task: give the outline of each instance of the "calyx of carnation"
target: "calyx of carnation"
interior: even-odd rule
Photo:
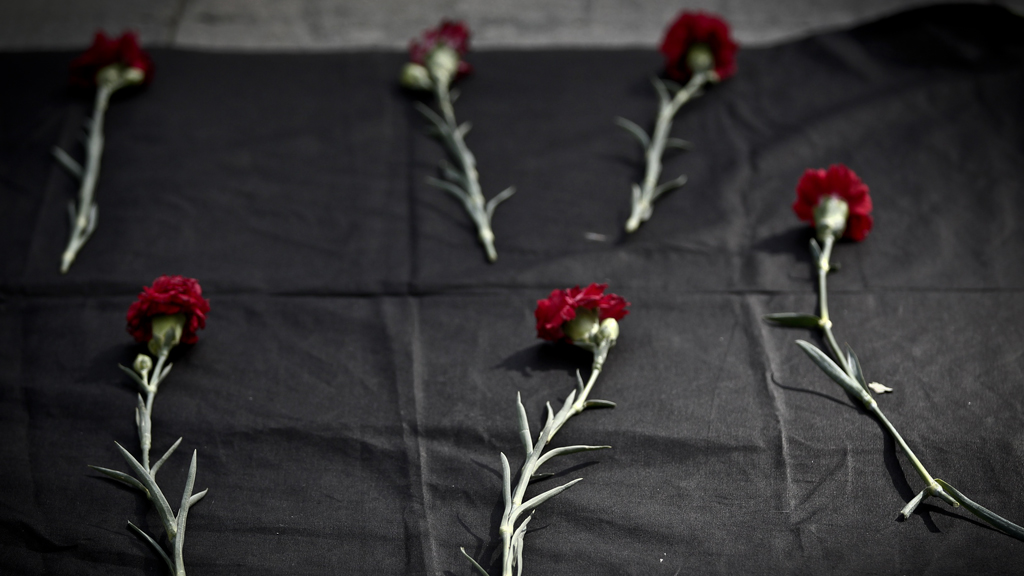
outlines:
[[[686,63],[689,69],[694,73],[712,71],[714,67],[714,57],[708,44],[699,43],[694,45],[688,50],[687,55]]]
[[[829,236],[837,240],[842,237],[845,230],[849,213],[849,204],[839,196],[829,195],[822,197],[814,211],[814,218],[818,240],[822,242]]]
[[[429,52],[426,58],[426,67],[429,71],[431,76],[438,82],[446,86],[449,85],[456,76],[459,70],[460,59],[458,52],[444,43],[440,43]]]
[[[148,348],[153,354],[158,355],[163,351],[168,351],[180,342],[186,321],[184,314],[174,314],[172,315],[159,315],[151,318],[152,336],[148,344]]]

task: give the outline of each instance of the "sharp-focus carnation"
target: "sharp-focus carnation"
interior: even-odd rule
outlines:
[[[185,323],[182,331],[181,342],[188,344],[195,343],[198,339],[196,332],[205,327],[206,315],[210,309],[209,303],[202,295],[201,287],[195,279],[178,276],[161,276],[154,281],[152,287],[144,287],[137,300],[130,306],[127,316],[127,331],[139,342],[148,342],[152,337],[152,318],[156,316],[181,314],[185,316]]]
[[[797,185],[797,198],[792,207],[799,218],[816,226],[815,217],[815,209],[824,197],[831,196],[838,197],[847,203],[849,211],[844,236],[856,241],[862,241],[873,227],[872,210],[872,202],[868,188],[854,172],[844,165],[838,164],[825,169],[807,169]]]
[[[598,311],[600,321],[609,318],[620,320],[628,313],[629,302],[615,294],[603,294],[608,284],[592,284],[582,290],[578,287],[553,290],[548,298],[538,301],[535,313],[538,337],[550,341],[569,341],[562,329],[565,322],[575,319],[579,308]]]
[[[697,45],[707,46],[714,60],[713,68],[720,81],[733,75],[736,71],[735,56],[737,45],[730,36],[730,31],[726,22],[719,17],[705,13],[683,12],[668,28],[660,49],[666,60],[666,73],[671,79],[681,82],[687,82],[693,73],[687,62],[690,49]]]
[[[460,58],[458,71],[459,76],[469,74],[472,70],[472,66],[460,57],[465,55],[469,48],[470,31],[466,25],[460,21],[443,20],[437,28],[425,30],[419,39],[410,40],[409,52],[411,62],[422,65],[426,65],[427,56],[434,48],[441,44],[446,45],[456,51]]]
[[[114,64],[120,64],[129,68],[136,68],[142,71],[144,78],[143,83],[147,83],[151,80],[153,69],[153,63],[148,54],[139,47],[137,35],[132,32],[127,32],[118,38],[114,39],[109,38],[104,32],[98,31],[92,45],[88,50],[77,57],[70,63],[70,80],[73,85],[89,87],[95,86],[97,73],[104,67]]]

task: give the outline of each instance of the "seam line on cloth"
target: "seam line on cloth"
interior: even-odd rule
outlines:
[[[485,285],[454,288],[338,292],[316,291],[275,291],[243,290],[207,291],[206,296],[227,297],[252,296],[283,298],[352,298],[409,297],[415,298],[456,296],[461,297],[487,297],[510,291],[549,291],[550,283],[541,285]],[[1014,288],[923,288],[912,288],[830,289],[830,295],[915,294],[1024,294],[1024,287]],[[23,299],[42,299],[123,297],[133,298],[137,296],[138,290],[97,293],[87,292],[71,292],[31,293],[37,288],[29,287],[6,287],[0,284],[0,297],[17,297]],[[737,297],[756,296],[813,295],[805,289],[779,290],[751,289],[727,289],[723,290],[707,290],[677,291],[676,294],[688,296],[733,296]],[[654,291],[663,290],[655,286],[624,286],[622,290]]]

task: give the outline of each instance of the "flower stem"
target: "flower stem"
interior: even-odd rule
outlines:
[[[153,373],[153,380],[149,378],[148,374],[143,374],[143,380],[146,387],[146,396],[143,409],[139,411],[138,425],[142,455],[142,464],[147,471],[151,470],[150,465],[151,434],[152,422],[151,418],[154,400],[162,380],[163,368],[169,354],[169,349],[165,348],[159,354]]]
[[[657,185],[662,171],[662,157],[667,144],[674,116],[682,106],[698,94],[703,85],[711,79],[707,72],[700,72],[693,75],[687,84],[669,99],[667,90],[659,79],[655,79],[655,84],[659,94],[659,110],[653,135],[646,144],[645,151],[646,166],[644,179],[640,186],[634,185],[631,213],[624,229],[630,233],[636,231],[641,224],[649,219],[653,213],[653,203],[661,195],[685,183],[685,177],[661,185]]]
[[[154,505],[172,549],[170,557],[158,542],[141,529],[129,522],[129,528],[146,541],[166,564],[170,572],[176,576],[185,576],[183,548],[188,510],[206,495],[206,489],[194,495],[192,491],[196,472],[196,453],[193,454],[185,489],[177,515],[173,513],[165,495],[156,482],[156,473],[181,442],[180,437],[155,464],[150,464],[150,452],[152,444],[152,412],[154,400],[163,379],[169,373],[170,365],[165,366],[172,346],[168,341],[159,351],[151,378],[149,371],[141,369],[133,377],[146,396],[139,396],[139,404],[136,409],[136,420],[142,456],[141,463],[119,444],[118,448],[135,476],[114,470],[93,466],[92,468],[112,478],[142,491]],[[122,367],[127,373],[132,374],[127,368]]]
[[[518,473],[518,479],[514,489],[511,483],[512,478],[507,458],[502,453],[503,481],[505,508],[499,527],[502,546],[502,576],[512,576],[514,572],[522,574],[522,550],[526,527],[532,517],[533,510],[542,503],[581,480],[577,479],[547,491],[524,502],[525,492],[540,466],[555,456],[583,451],[611,448],[608,446],[573,446],[555,449],[545,453],[545,449],[559,429],[572,417],[587,408],[586,400],[595,384],[608,351],[615,341],[605,340],[595,350],[591,375],[585,385],[579,378],[577,390],[570,393],[557,413],[547,404],[548,415],[544,426],[538,435],[534,446],[529,439],[524,440],[526,458]],[[528,425],[521,401],[517,399],[522,434],[529,435]],[[463,551],[479,573],[486,574],[485,570]],[[517,527],[516,522],[522,519]]]
[[[494,244],[495,237],[491,227],[491,221],[495,207],[514,193],[514,188],[509,188],[497,195],[489,201],[485,200],[479,182],[479,175],[474,156],[466,144],[464,138],[470,127],[468,123],[460,126],[456,121],[451,93],[447,82],[432,74],[434,94],[441,112],[441,117],[426,107],[418,108],[434,125],[440,137],[457,164],[457,170],[446,169],[447,180],[430,179],[428,182],[453,194],[462,202],[467,212],[477,227],[479,239],[490,262],[496,261],[497,253]]]
[[[92,117],[90,121],[86,149],[86,161],[84,169],[79,173],[80,183],[77,208],[73,202],[69,207],[71,231],[68,243],[62,255],[61,264],[61,273],[67,273],[79,252],[94,231],[97,223],[97,209],[94,199],[96,185],[99,174],[104,145],[103,127],[105,114],[111,95],[121,86],[102,83],[97,88]]]
[[[858,376],[851,366],[846,355],[841,350],[834,336],[828,310],[826,277],[830,269],[830,258],[834,243],[834,235],[828,234],[825,238],[820,257],[816,263],[818,278],[820,320],[821,328],[830,347],[842,370],[855,382],[859,382]],[[926,495],[938,496],[955,506],[960,505],[945,493],[903,438],[881,410],[866,389],[863,404],[883,425],[900,447],[926,485]]]

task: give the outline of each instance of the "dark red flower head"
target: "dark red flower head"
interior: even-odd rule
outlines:
[[[161,276],[154,281],[152,287],[144,287],[137,300],[130,307],[127,314],[127,331],[139,342],[148,342],[152,337],[151,319],[155,316],[181,314],[185,316],[185,324],[182,331],[181,342],[193,345],[198,339],[196,331],[205,328],[206,315],[210,309],[209,303],[202,295],[201,287],[195,279],[176,276]]]
[[[683,12],[668,28],[660,49],[666,60],[666,73],[671,79],[682,82],[688,81],[693,74],[686,62],[690,49],[696,45],[703,44],[709,49],[714,61],[714,69],[721,81],[733,75],[736,71],[735,56],[737,46],[730,36],[730,31],[726,22],[717,16],[700,12]]]
[[[868,188],[854,172],[843,164],[831,165],[828,169],[806,169],[797,186],[797,198],[793,205],[794,212],[802,220],[816,225],[814,212],[823,197],[834,196],[846,201],[849,211],[844,236],[856,241],[862,241],[873,227],[872,210],[872,202]]]
[[[70,80],[73,85],[89,87],[95,86],[97,73],[103,68],[112,64],[120,64],[129,68],[136,68],[142,71],[144,76],[143,83],[148,83],[151,79],[153,68],[153,64],[148,54],[139,47],[137,35],[133,32],[127,32],[115,39],[108,38],[104,32],[98,31],[91,47],[72,61],[70,65]]]
[[[629,302],[615,294],[603,294],[608,285],[594,283],[583,289],[577,287],[553,290],[547,299],[539,300],[535,312],[538,337],[550,341],[569,341],[562,329],[564,323],[576,318],[576,311],[581,308],[598,311],[600,321],[609,318],[620,320],[628,313]]]
[[[460,21],[443,20],[437,28],[425,30],[419,39],[410,40],[409,52],[411,62],[425,66],[427,56],[436,46],[443,44],[455,50],[460,57],[458,72],[459,77],[469,73],[473,70],[470,64],[460,58],[465,55],[469,48],[470,31],[466,25]]]

